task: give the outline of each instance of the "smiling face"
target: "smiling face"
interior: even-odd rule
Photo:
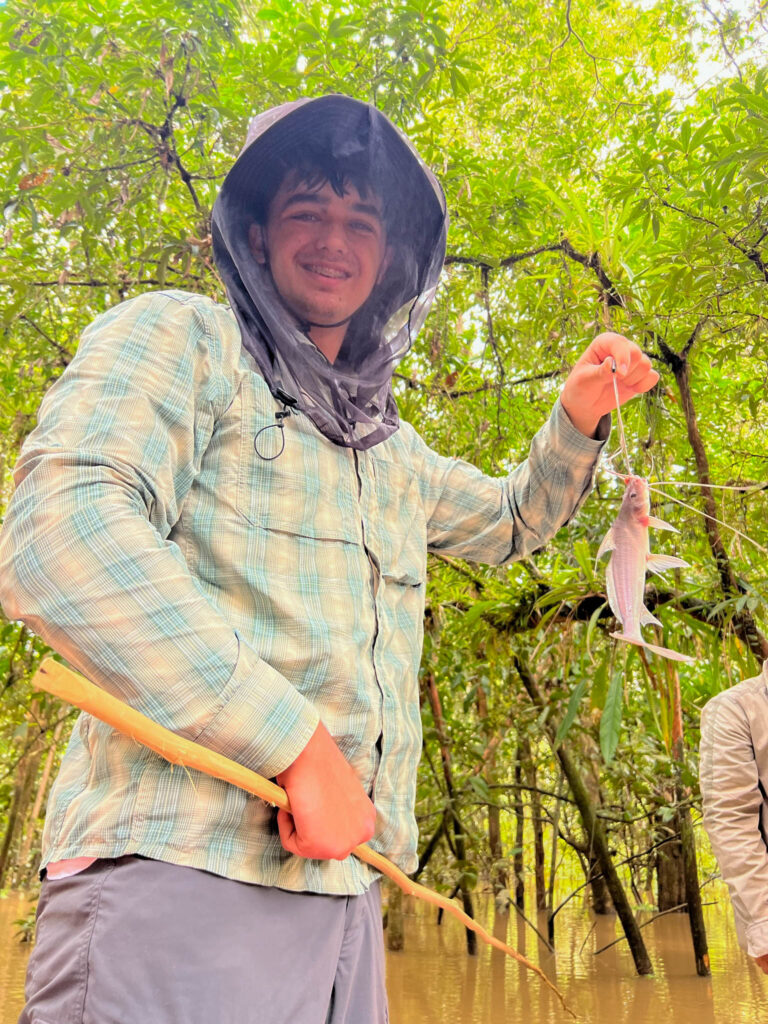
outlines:
[[[328,181],[313,187],[289,174],[270,203],[266,225],[252,225],[250,238],[252,251],[259,262],[268,263],[276,289],[288,309],[310,325],[309,336],[331,362],[335,360],[344,338],[350,317],[365,303],[386,269],[389,259],[380,200],[370,192],[362,196],[352,184],[347,185],[343,195],[339,196]]]

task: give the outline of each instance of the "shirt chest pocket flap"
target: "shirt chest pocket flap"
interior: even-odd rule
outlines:
[[[317,540],[326,540],[357,544],[362,541],[351,490],[353,469],[343,456],[349,454],[324,438],[299,414],[288,417],[282,430],[276,424],[273,409],[257,410],[251,389],[243,388],[243,409],[236,503],[238,511],[252,524],[266,530]]]
[[[374,459],[375,486],[379,528],[381,573],[386,582],[404,586],[417,587],[424,583],[426,576],[426,520],[416,478],[409,466],[381,457]]]

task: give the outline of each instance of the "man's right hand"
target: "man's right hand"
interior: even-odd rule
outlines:
[[[287,792],[291,805],[291,813],[278,809],[277,820],[281,843],[286,850],[304,858],[344,860],[356,846],[371,839],[375,831],[375,809],[351,766],[345,759],[325,726],[320,723],[305,748],[292,764],[277,776],[277,781]]]

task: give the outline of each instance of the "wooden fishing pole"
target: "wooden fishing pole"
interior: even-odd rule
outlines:
[[[290,802],[285,790],[249,769],[210,749],[173,733],[52,658],[47,658],[41,664],[32,681],[32,685],[70,703],[152,750],[169,762],[194,769],[232,784],[276,807],[290,812]],[[363,843],[351,851],[354,855],[393,881],[405,892],[451,913],[488,944],[510,956],[538,975],[549,989],[555,993],[566,1011],[576,1020],[576,1015],[567,1005],[562,995],[540,968],[514,949],[491,935],[450,900],[415,882],[382,855]]]

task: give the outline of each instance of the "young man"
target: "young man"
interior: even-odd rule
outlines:
[[[705,825],[724,880],[728,884],[739,944],[763,972],[768,974],[768,792],[768,661],[764,661],[761,673],[718,694],[705,705],[701,715],[700,778]]]
[[[571,518],[588,493],[614,401],[611,367],[615,360],[623,402],[659,379],[637,347],[618,335],[601,335],[578,361],[525,463],[501,480],[433,452],[396,413],[391,376],[425,318],[442,270],[447,225],[443,192],[410,145],[375,108],[338,95],[284,105],[257,118],[213,209],[214,252],[231,307],[180,292],[146,294],[110,310],[87,329],[76,357],[41,405],[38,426],[24,445],[0,547],[1,597],[9,617],[23,619],[84,674],[165,726],[282,783],[289,794],[293,814],[279,813],[225,783],[178,769],[87,715],[79,718],[50,798],[44,840],[38,932],[22,1022],[83,1022],[380,1024],[387,1019],[376,873],[347,854],[365,840],[409,871],[416,865],[415,781],[421,743],[418,679],[428,549],[498,564],[529,554]]]

